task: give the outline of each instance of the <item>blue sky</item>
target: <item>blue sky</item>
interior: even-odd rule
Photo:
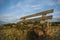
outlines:
[[[54,11],[52,15],[53,15],[53,18],[60,18],[60,0],[0,0],[0,21],[4,21],[9,23],[14,22],[20,21],[18,20],[23,16],[24,16],[36,13],[44,11],[51,9],[54,9]]]

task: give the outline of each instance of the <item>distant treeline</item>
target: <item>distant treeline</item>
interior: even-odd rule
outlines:
[[[22,25],[19,23],[10,23],[8,24],[2,24],[1,23],[0,28],[9,27],[15,26],[20,27]],[[30,24],[35,24],[33,25],[41,24],[38,22],[27,22],[22,24],[25,24],[22,26]],[[60,22],[51,22],[51,26],[60,26]]]

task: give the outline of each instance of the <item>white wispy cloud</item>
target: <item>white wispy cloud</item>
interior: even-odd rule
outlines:
[[[53,18],[60,18],[60,11],[55,11],[57,12],[53,13]]]
[[[13,16],[16,14],[12,13],[7,13],[9,14],[5,14],[1,16],[0,15],[0,20],[4,21],[8,23],[11,22],[9,23],[14,22],[15,22],[19,20],[18,17],[19,16]]]
[[[52,6],[56,5],[55,1],[51,0],[47,0],[43,3],[46,3],[46,5]]]
[[[14,1],[14,0],[10,0],[10,7],[8,7],[9,12],[6,12],[5,14],[3,14],[3,16],[0,16],[0,18],[1,20],[4,20],[9,22],[13,22],[19,19],[20,17],[25,16],[30,14],[32,14],[36,12],[37,13],[37,12],[40,12],[40,11],[47,10],[48,9],[47,6],[53,6],[57,4],[53,1],[52,0],[46,0],[45,2],[44,0],[24,0],[24,1],[20,0],[18,1],[16,0]],[[36,11],[37,9],[38,11]],[[17,1],[17,2],[16,1]],[[15,3],[16,3],[16,4]],[[46,8],[45,8],[46,7]],[[51,8],[50,8],[51,9]],[[54,14],[53,14],[54,15]],[[55,16],[54,17],[55,17]]]
[[[27,13],[32,12],[32,11],[41,9],[45,6],[43,5],[37,4],[39,5],[35,4],[37,5],[28,4],[22,5],[21,1],[20,3],[19,1],[17,4],[10,7],[9,9],[11,10],[15,9],[16,11],[14,11],[15,13],[19,12],[24,14]],[[18,10],[19,11],[17,11],[17,10]]]
[[[52,2],[48,3],[48,5],[52,6],[56,5],[55,2]]]

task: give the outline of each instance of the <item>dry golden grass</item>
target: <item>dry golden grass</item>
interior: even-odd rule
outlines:
[[[16,28],[8,28],[10,29],[6,29],[0,30],[0,40],[26,40],[27,34],[29,30],[25,30],[23,29],[24,30],[19,29],[19,30]],[[52,25],[52,27],[48,29],[46,33],[48,34],[46,35],[50,35],[52,37],[59,36],[60,28],[60,27],[53,27]],[[39,32],[40,34],[44,34],[38,31],[36,32]]]

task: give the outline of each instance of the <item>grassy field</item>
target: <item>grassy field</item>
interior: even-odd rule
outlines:
[[[29,27],[25,26],[26,25],[13,24],[3,24],[5,25],[0,25],[0,40],[27,40],[27,35],[29,30],[30,31],[32,25],[30,23]],[[60,40],[60,26],[56,26],[58,25],[55,23],[51,26],[51,28],[47,30],[47,34],[51,36],[51,38],[47,40]]]

